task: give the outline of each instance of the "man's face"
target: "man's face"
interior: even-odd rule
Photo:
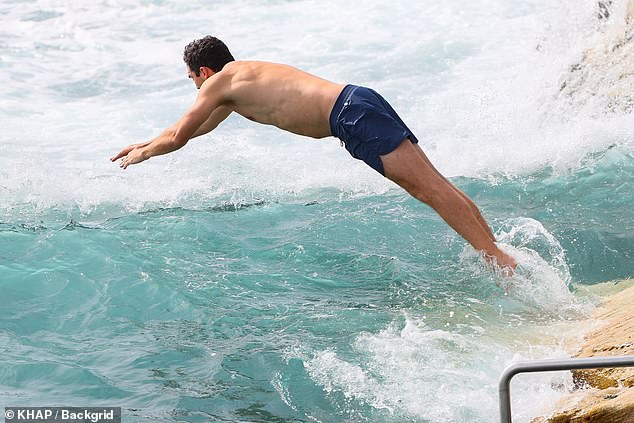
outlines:
[[[195,72],[191,70],[188,65],[187,69],[188,77],[188,78],[192,79],[197,89],[200,89],[201,85],[205,81],[206,77],[204,76],[204,72],[200,71],[198,77]]]

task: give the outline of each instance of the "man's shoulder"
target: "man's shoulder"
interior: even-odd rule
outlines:
[[[290,77],[304,72],[292,66],[278,63],[262,61],[235,61],[226,64],[220,73],[224,77],[230,79],[232,83],[243,82],[251,82],[259,80],[265,77],[267,80],[281,78]]]
[[[226,71],[233,72],[247,70],[255,70],[265,68],[293,68],[292,66],[284,64],[266,61],[257,61],[253,60],[249,61],[242,60],[240,61],[233,61],[228,63],[224,66],[222,71]]]
[[[246,67],[261,66],[285,66],[282,64],[268,61],[254,60],[235,60],[227,63],[223,68],[223,70],[226,69]]]
[[[237,77],[241,79],[242,78],[251,78],[257,74],[262,72],[262,70],[274,64],[271,63],[255,61],[234,61],[227,63],[219,74],[233,78]]]

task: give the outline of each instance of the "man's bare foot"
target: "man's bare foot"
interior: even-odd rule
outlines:
[[[498,249],[493,255],[485,254],[484,256],[488,263],[492,264],[495,269],[499,271],[501,275],[508,277],[512,277],[514,273],[517,266],[517,263],[514,258]]]

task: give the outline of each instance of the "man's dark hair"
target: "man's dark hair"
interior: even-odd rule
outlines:
[[[210,68],[215,72],[219,72],[228,63],[235,60],[224,43],[216,37],[210,36],[193,41],[185,47],[183,58],[188,67],[198,76],[200,75],[200,67],[204,66]]]

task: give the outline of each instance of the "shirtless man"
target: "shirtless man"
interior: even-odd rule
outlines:
[[[377,92],[364,87],[338,84],[319,78],[287,65],[248,61],[235,61],[225,44],[215,37],[207,36],[186,46],[184,56],[189,76],[199,90],[198,98],[180,120],[157,137],[144,143],[130,145],[113,157],[111,161],[121,159],[120,167],[125,169],[130,165],[140,163],[154,156],[166,154],[181,148],[191,139],[210,132],[233,112],[259,123],[271,125],[296,134],[316,138],[335,136],[341,139],[352,156],[365,162],[374,169],[400,186],[417,199],[430,206],[459,234],[489,261],[495,263],[508,274],[512,274],[516,266],[516,261],[497,247],[495,238],[475,204],[436,170],[418,145],[418,140],[390,106]]]

